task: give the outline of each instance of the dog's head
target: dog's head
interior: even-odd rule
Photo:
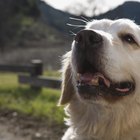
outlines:
[[[64,104],[69,102],[73,98],[77,98],[84,102],[98,102],[115,103],[119,101],[129,97],[131,99],[140,97],[140,84],[140,75],[139,77],[140,69],[140,27],[130,20],[126,19],[110,20],[105,19],[103,20],[95,20],[90,22],[86,25],[85,29],[77,33],[72,44],[72,50],[65,56],[63,72],[62,95],[61,94],[60,104]]]

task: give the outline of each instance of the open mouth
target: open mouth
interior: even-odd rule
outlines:
[[[97,72],[95,73],[91,73],[77,74],[78,79],[77,80],[77,86],[79,94],[80,94],[86,98],[88,99],[89,98],[93,96],[97,97],[98,96],[124,96],[128,95],[134,91],[135,87],[135,85],[133,81],[124,81],[116,83],[110,80],[105,76],[101,73]]]

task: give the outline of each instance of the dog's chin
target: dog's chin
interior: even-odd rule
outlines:
[[[132,81],[126,81],[126,80],[119,82],[115,82],[108,79],[104,74],[97,72],[95,73],[86,73],[82,74],[78,73],[77,76],[77,90],[79,95],[82,100],[91,101],[92,99],[92,101],[104,99],[110,102],[113,102],[121,99],[125,97],[125,96],[129,96],[131,94],[135,92],[133,92],[135,89],[135,82],[131,80]]]

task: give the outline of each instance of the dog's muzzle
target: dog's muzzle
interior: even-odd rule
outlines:
[[[121,81],[116,83],[116,82],[110,80],[106,75],[103,67],[104,65],[101,60],[102,59],[104,58],[102,57],[103,49],[104,45],[103,47],[104,42],[103,37],[99,34],[92,30],[80,30],[75,37],[75,44],[73,52],[74,53],[73,57],[74,57],[77,74],[77,85],[78,93],[85,98],[89,98],[88,99],[92,96],[124,96],[130,94],[135,89],[135,85],[134,81]]]

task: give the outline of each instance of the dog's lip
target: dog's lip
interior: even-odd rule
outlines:
[[[111,82],[109,82],[111,81],[102,74],[98,72],[97,72],[93,74],[92,73],[88,73],[80,74],[79,73],[77,74],[78,80],[79,83],[83,83],[84,85],[84,83],[90,85],[98,86],[101,79],[107,87],[110,87]]]
[[[107,91],[111,91],[113,95],[120,96],[122,96],[130,94],[135,88],[135,82],[133,81],[127,81],[115,82],[112,81],[103,74],[99,72],[95,72],[97,73],[86,73],[82,74],[78,73],[77,76],[77,87],[85,87],[83,86],[94,87],[92,86],[99,88],[103,89],[103,88],[107,90]]]

